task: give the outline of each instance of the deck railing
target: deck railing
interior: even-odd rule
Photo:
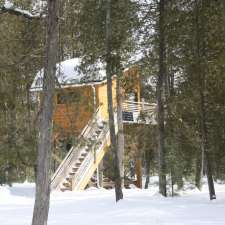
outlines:
[[[124,101],[122,107],[123,105],[123,110],[122,108],[123,114],[123,120],[124,122],[133,123],[155,123],[156,113],[156,104],[154,103],[139,102],[129,101]]]

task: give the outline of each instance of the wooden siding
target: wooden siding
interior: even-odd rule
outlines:
[[[96,92],[98,101],[98,105],[102,106],[100,114],[102,119],[106,121],[108,118],[108,107],[107,90],[107,83],[99,85],[96,88]],[[112,81],[112,86],[113,104],[115,107],[116,103],[116,79],[115,77]]]
[[[73,134],[78,135],[82,130],[91,118],[91,117],[93,113],[93,91],[91,86],[82,86],[84,87],[69,88],[61,90],[57,90],[57,93],[55,97],[54,123],[54,129],[55,133],[66,134],[64,135]],[[71,92],[75,92],[81,96],[79,102],[70,103],[62,104],[58,104],[57,100],[57,96],[58,94],[62,94],[71,93]]]

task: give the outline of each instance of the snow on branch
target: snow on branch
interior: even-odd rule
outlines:
[[[6,13],[18,16],[21,16],[27,19],[40,19],[45,17],[45,15],[41,14],[42,13],[34,14],[26,10],[23,10],[19,8],[15,7],[14,6],[13,4],[7,1],[6,1],[4,5],[0,8],[0,14],[2,14]]]

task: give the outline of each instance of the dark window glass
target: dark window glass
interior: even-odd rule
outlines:
[[[75,92],[65,92],[63,93],[58,93],[57,96],[57,104],[69,104],[77,102],[79,102],[81,97],[80,94],[81,93]]]

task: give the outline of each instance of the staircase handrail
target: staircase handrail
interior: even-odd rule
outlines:
[[[82,137],[86,137],[86,135],[85,135],[87,131],[90,126],[90,123],[91,125],[94,121],[95,123],[97,118],[98,120],[98,114],[100,111],[100,107],[101,109],[100,105],[94,113],[92,117],[88,122],[87,124],[82,131],[79,137],[81,138]]]
[[[96,144],[91,147],[93,148],[92,151],[94,149],[95,152],[91,151],[90,150],[88,154],[85,158],[85,159],[77,172],[76,176],[73,180],[72,182],[72,186],[76,188],[75,189],[79,187],[82,177],[86,174],[87,174],[92,164],[91,162],[95,162],[95,157],[98,157],[99,152],[101,152],[106,144],[108,140],[109,137],[110,139],[110,132],[108,124],[105,124],[105,125],[101,133],[96,141],[97,143],[101,140],[101,144],[97,147],[97,150],[95,149],[94,148],[96,148]],[[117,113],[115,110],[114,114],[115,128],[116,135],[118,131],[118,129],[117,119]]]
[[[81,146],[81,141],[82,139],[87,137],[90,132],[93,131],[93,127],[92,124],[96,122],[98,113],[99,113],[100,108],[99,106],[95,112],[92,117],[82,131],[78,138],[78,143],[79,143],[76,147],[76,149],[80,149],[80,151],[79,152],[73,151],[75,150],[75,146],[72,146],[70,150],[65,157],[53,175],[51,179],[51,186],[55,185],[56,179],[59,174],[62,174],[66,167],[66,170],[68,170],[72,160],[73,162],[78,157],[80,153],[83,149],[84,148],[80,148]],[[73,154],[76,152],[78,154]],[[65,171],[64,173],[66,173]],[[89,128],[91,129],[88,129]]]
[[[92,149],[85,158],[85,159],[77,172],[77,174],[75,178],[73,180],[72,186],[74,187],[78,187],[80,183],[83,176],[88,172],[89,168],[92,164],[91,165],[92,160],[94,163],[94,158],[95,158],[94,154],[98,155],[98,153],[106,143],[107,142],[107,138],[109,134],[109,129],[107,125],[105,125],[105,126],[99,137],[96,141],[97,142],[103,140],[101,144],[98,146],[97,150],[93,149],[97,146],[95,145],[93,145]],[[95,151],[97,152],[93,152],[93,150]]]

